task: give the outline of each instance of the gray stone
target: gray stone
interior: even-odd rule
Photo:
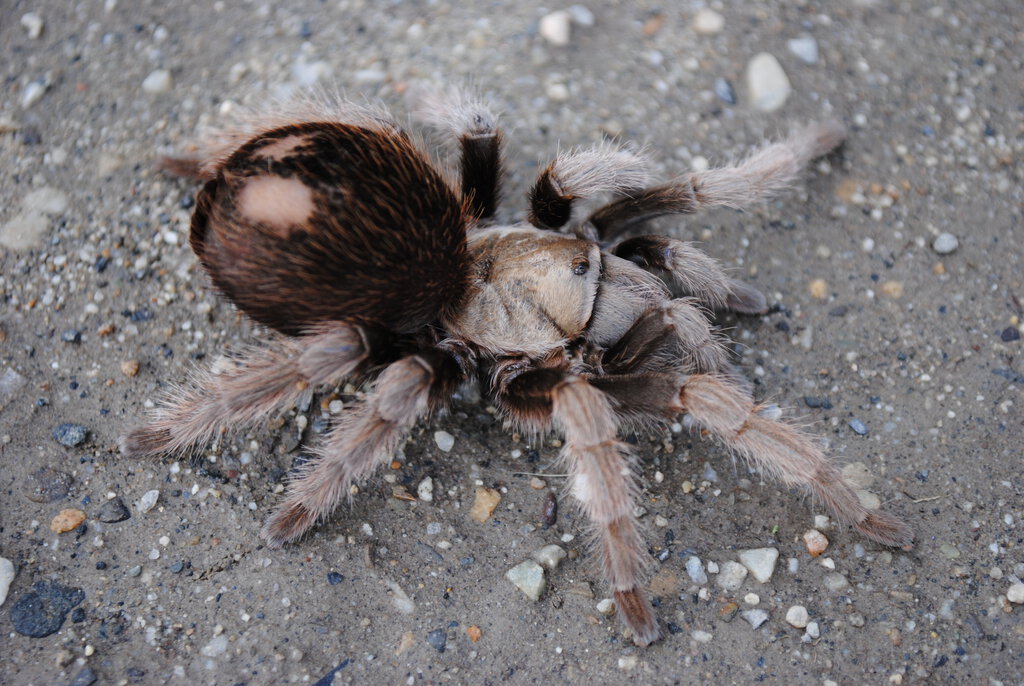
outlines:
[[[173,80],[169,71],[165,69],[157,69],[149,74],[143,81],[142,88],[144,92],[152,94],[159,94],[169,92],[173,86]]]
[[[104,503],[100,508],[96,516],[99,521],[106,523],[115,523],[127,520],[131,517],[130,511],[123,501],[120,497],[116,497]]]
[[[27,383],[28,379],[12,368],[8,366],[0,376],[0,410],[4,409],[14,398],[18,391]]]
[[[816,40],[811,36],[804,36],[787,41],[787,45],[789,51],[803,61],[809,64],[815,64],[818,59],[818,46]]]
[[[708,578],[700,559],[695,556],[691,556],[686,561],[685,566],[687,573],[693,582],[701,585],[708,583]]]
[[[724,590],[733,591],[739,589],[748,573],[747,568],[742,564],[732,561],[727,561],[721,564],[721,570],[715,582]]]
[[[532,559],[523,562],[507,571],[504,576],[532,600],[538,601],[546,588],[546,582],[543,567]]]
[[[441,653],[445,652],[447,640],[447,632],[442,627],[431,631],[426,635],[427,642],[439,652]]]
[[[742,611],[740,615],[752,626],[753,630],[758,628],[768,621],[769,617],[768,612],[762,609],[751,609]]]
[[[40,581],[33,585],[33,590],[21,596],[11,608],[10,615],[16,633],[35,638],[41,638],[57,632],[63,624],[69,611],[84,601],[85,593],[79,588],[64,586],[55,581]]]
[[[65,423],[57,426],[53,429],[52,436],[59,443],[67,447],[74,447],[84,442],[88,434],[88,428],[82,425],[70,423]]]
[[[959,246],[959,242],[956,236],[947,232],[942,232],[933,240],[932,249],[938,254],[943,255],[952,253],[957,250]]]
[[[531,553],[531,558],[549,570],[553,570],[557,568],[562,561],[566,558],[567,553],[564,549],[557,545],[552,544],[543,547]]]

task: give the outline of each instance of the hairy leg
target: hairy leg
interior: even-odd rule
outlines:
[[[834,121],[813,125],[780,142],[765,146],[737,165],[692,173],[672,183],[657,186],[614,202],[600,209],[589,218],[601,241],[610,241],[646,221],[666,214],[691,214],[704,209],[721,206],[739,208],[762,202],[787,189],[798,179],[807,163],[837,147],[845,137],[845,129],[840,123]]]
[[[793,425],[779,419],[764,406],[756,405],[748,393],[733,382],[718,375],[700,374],[689,376],[665,372],[587,377],[590,383],[611,398],[619,415],[629,420],[665,421],[683,410],[728,447],[756,466],[764,473],[788,485],[806,488],[824,504],[839,520],[851,525],[866,536],[885,545],[908,548],[913,544],[913,534],[908,526],[893,516],[879,510],[865,508],[842,473],[821,451],[810,438]]]
[[[559,370],[542,368],[520,372],[515,378],[500,384],[499,402],[512,418],[527,427],[535,429],[554,426],[563,432],[565,440],[562,456],[566,461],[571,475],[570,490],[593,525],[603,572],[611,587],[622,619],[633,632],[638,645],[647,645],[658,638],[659,630],[650,604],[642,587],[647,559],[644,544],[635,514],[636,485],[627,445],[616,440],[617,420],[614,409],[605,394],[581,377],[569,375]]]
[[[674,294],[692,296],[703,305],[713,310],[727,309],[746,314],[762,314],[767,311],[767,302],[764,295],[754,287],[727,276],[717,261],[710,257],[690,243],[658,235],[645,235],[627,239],[617,245],[613,251],[615,255],[664,276],[674,287]]]
[[[461,88],[450,88],[444,90],[420,93],[414,115],[419,120],[457,142],[459,157],[462,196],[469,201],[474,216],[485,220],[493,216],[499,203],[502,168],[501,154],[502,136],[497,124],[497,117],[484,100]]]
[[[222,426],[250,425],[292,405],[312,387],[339,382],[357,370],[367,357],[368,345],[365,332],[358,327],[337,322],[305,337],[279,339],[274,347],[253,348],[218,372],[210,369],[198,372],[187,385],[171,391],[154,412],[150,423],[131,432],[121,440],[121,452],[134,457],[177,452],[208,442]]]
[[[366,477],[377,465],[391,457],[409,430],[420,417],[445,405],[457,386],[466,378],[465,358],[459,356],[460,350],[454,353],[439,349],[405,357],[389,365],[380,376],[371,395],[362,405],[344,414],[339,425],[332,429],[314,456],[291,481],[286,498],[275,510],[264,526],[262,535],[271,545],[279,546],[299,538],[314,525],[332,512],[343,497],[347,496],[350,486]]]
[[[652,181],[647,168],[647,161],[640,155],[620,146],[605,143],[590,148],[574,150],[560,154],[542,172],[529,192],[530,207],[529,221],[539,228],[557,230],[578,224],[586,217],[580,217],[576,207],[609,196],[616,198],[637,193]]]
[[[688,373],[718,372],[728,366],[728,354],[721,338],[716,336],[707,318],[693,299],[675,299],[648,310],[640,316],[619,340],[605,352],[601,363],[606,372],[617,374],[657,371],[678,371]]]

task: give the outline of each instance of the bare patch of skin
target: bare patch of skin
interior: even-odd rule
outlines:
[[[262,147],[258,150],[258,154],[262,157],[276,161],[280,161],[308,142],[309,137],[305,135],[301,135],[293,134],[272,142]]]
[[[241,215],[251,222],[262,224],[285,235],[291,227],[304,224],[314,212],[314,204],[311,189],[300,181],[274,176],[259,176],[246,181],[238,196],[238,208]]]

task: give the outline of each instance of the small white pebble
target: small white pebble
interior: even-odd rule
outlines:
[[[951,233],[943,232],[938,235],[934,240],[932,244],[932,249],[938,254],[942,255],[949,254],[957,250],[959,246],[957,237]]]
[[[725,21],[724,17],[720,14],[709,8],[702,8],[695,14],[693,22],[693,28],[697,33],[705,35],[711,35],[719,33],[724,27]]]
[[[661,515],[657,515],[654,519],[655,526],[660,527],[666,527],[669,523],[667,519]]]
[[[140,499],[137,505],[139,512],[146,513],[154,508],[161,492],[157,489],[152,489],[154,490],[147,491]]]
[[[329,402],[328,409],[331,414],[337,414],[341,412],[344,407],[344,403],[340,400],[336,399]]]
[[[42,32],[44,26],[44,22],[40,15],[34,12],[29,12],[21,16],[20,23],[25,29],[29,37],[34,40],[39,38]]]
[[[713,640],[713,635],[708,632],[700,630],[696,630],[692,632],[691,636],[696,642],[701,643],[709,643]]]
[[[808,626],[809,620],[809,614],[805,606],[799,605],[794,605],[787,610],[786,617],[786,621],[792,626],[798,628],[804,628]]]
[[[610,598],[605,598],[597,603],[596,608],[598,612],[609,616],[615,612],[616,608],[614,600]]]
[[[749,605],[757,606],[760,602],[760,598],[757,594],[753,593],[747,593],[744,597],[744,602]]]
[[[434,435],[434,441],[439,449],[444,452],[449,452],[453,447],[456,439],[449,433],[445,431],[437,431]]]
[[[433,502],[433,496],[434,486],[432,478],[428,476],[420,482],[417,488],[417,495],[419,499],[425,502]]]
[[[152,94],[157,94],[169,92],[174,84],[170,73],[167,69],[157,69],[149,74],[144,80],[142,84],[143,91]]]
[[[539,34],[550,44],[559,47],[563,47],[568,45],[570,41],[571,25],[571,15],[568,11],[562,10],[558,10],[550,13],[541,18],[538,27]]]
[[[361,530],[364,535],[369,536],[373,536],[373,530],[372,526],[368,523],[364,522],[361,526]]]
[[[1024,604],[1024,583],[1015,583],[1008,588],[1006,595],[1007,599],[1012,603],[1017,604]]]
[[[635,655],[629,655],[618,658],[618,667],[622,670],[631,670],[637,666],[638,662],[638,657]]]

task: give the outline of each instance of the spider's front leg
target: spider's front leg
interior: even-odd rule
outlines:
[[[612,589],[621,617],[634,634],[637,643],[644,647],[659,638],[659,630],[649,601],[642,587],[647,562],[643,540],[635,513],[637,487],[627,446],[616,439],[617,427],[616,415],[607,396],[582,378],[557,369],[535,368],[524,371],[518,369],[497,378],[498,400],[513,420],[530,429],[545,430],[553,426],[561,430],[565,439],[562,457],[567,461],[571,479],[570,490],[594,526],[604,574]]]
[[[629,232],[642,223],[657,217],[672,214],[691,214],[711,207],[730,207],[738,209],[767,200],[790,187],[799,177],[806,165],[812,160],[827,153],[841,144],[845,137],[845,128],[838,122],[832,121],[810,126],[779,142],[763,146],[740,164],[688,174],[673,182],[649,188],[611,203],[595,212],[589,220],[599,238],[606,243]]]
[[[501,154],[502,136],[497,124],[497,116],[483,99],[462,88],[450,88],[443,90],[419,94],[414,116],[425,124],[447,136],[456,143],[458,150],[462,196],[469,202],[473,215],[480,219],[487,219],[493,216],[499,203],[502,168]]]
[[[297,338],[279,337],[268,348],[253,348],[218,373],[212,370],[198,371],[188,384],[170,391],[155,411],[151,422],[134,430],[121,440],[121,451],[128,456],[139,457],[178,452],[208,442],[222,426],[234,427],[251,425],[294,404],[312,387],[338,383],[357,371],[367,358],[370,345],[367,332],[360,327],[337,322],[322,327],[309,335]]]
[[[371,394],[360,406],[345,412],[339,424],[331,430],[315,455],[290,482],[286,499],[277,507],[263,528],[262,535],[271,545],[279,546],[297,539],[316,523],[332,512],[342,497],[348,495],[350,486],[366,477],[376,466],[390,457],[416,421],[428,413],[446,407],[458,385],[464,381],[475,364],[473,351],[458,342],[446,342],[437,347],[404,357],[389,365],[378,378]]]

